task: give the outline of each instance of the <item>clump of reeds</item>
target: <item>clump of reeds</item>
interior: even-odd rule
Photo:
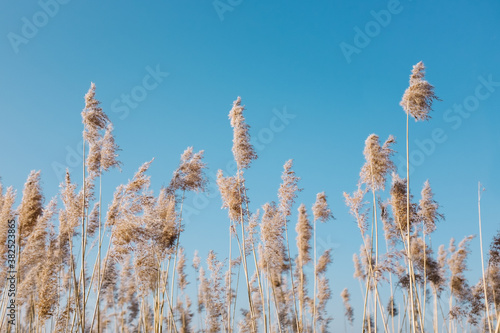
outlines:
[[[93,82],[85,97],[85,106],[81,114],[83,125],[83,156],[81,185],[75,184],[73,176],[67,171],[58,196],[45,204],[40,171],[32,171],[28,176],[19,207],[14,209],[16,191],[10,187],[5,191],[0,182],[0,218],[4,221],[16,219],[16,276],[19,289],[17,297],[19,308],[17,327],[10,327],[3,315],[0,321],[0,331],[12,332],[133,332],[328,332],[333,316],[327,311],[332,292],[331,286],[333,255],[332,249],[323,249],[319,258],[317,251],[317,222],[325,223],[334,218],[325,192],[318,193],[310,214],[303,203],[294,208],[301,188],[291,159],[285,162],[276,200],[266,203],[256,212],[251,208],[245,173],[257,156],[251,143],[250,128],[244,115],[245,108],[238,96],[229,113],[230,124],[233,129],[233,154],[237,169],[234,175],[225,175],[219,170],[216,181],[222,200],[222,208],[227,209],[229,244],[227,256],[210,251],[205,262],[196,251],[192,263],[196,273],[195,284],[188,274],[188,255],[181,242],[184,202],[191,192],[206,191],[208,186],[203,150],[197,152],[190,146],[181,155],[179,165],[157,194],[153,193],[148,171],[154,160],[144,163],[127,183],[117,187],[107,207],[102,204],[103,174],[120,165],[112,124],[96,97],[96,88]],[[427,304],[432,296],[432,330],[439,332],[441,323],[448,333],[477,326],[488,332],[498,332],[500,299],[500,234],[494,237],[490,247],[488,264],[477,284],[471,286],[465,275],[472,236],[468,236],[456,246],[453,238],[447,249],[442,244],[436,253],[430,239],[443,217],[428,180],[424,183],[419,203],[415,202],[410,190],[408,166],[406,178],[399,176],[392,160],[395,138],[391,135],[382,145],[375,133],[367,137],[363,151],[365,162],[361,169],[356,190],[351,194],[344,193],[346,203],[359,228],[362,242],[359,254],[353,254],[354,278],[359,280],[364,297],[360,327],[363,332],[430,331],[426,326]],[[425,67],[421,61],[414,67],[401,103],[407,115],[407,159],[408,155],[408,119],[427,120],[435,100],[434,87],[424,79]],[[346,324],[353,327],[355,316],[350,293],[345,288],[341,293]],[[293,212],[297,212],[295,245],[289,241],[289,224],[293,217]],[[382,221],[386,244],[384,253],[379,243],[379,217]],[[0,225],[0,243],[6,243],[8,231],[6,224]],[[8,298],[5,286],[2,290],[1,309],[5,315]],[[479,185],[478,201],[481,253],[482,243]],[[0,268],[0,277],[5,278],[10,267],[4,264]],[[10,259],[8,251],[2,246],[0,257]],[[448,308],[443,309],[441,299],[449,295]],[[191,300],[190,288],[196,289],[196,302]],[[389,190],[385,190],[389,175],[392,179]],[[369,191],[372,199],[364,199]]]

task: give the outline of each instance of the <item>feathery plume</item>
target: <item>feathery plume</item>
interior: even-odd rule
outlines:
[[[313,206],[312,208],[314,217],[314,222],[319,221],[324,223],[328,221],[330,219],[334,219],[334,217],[327,203],[327,198],[325,192],[322,192],[317,194],[316,201]]]
[[[232,149],[235,160],[237,164],[238,170],[243,170],[249,167],[250,163],[258,157],[250,141],[250,136],[248,132],[250,126],[245,121],[243,114],[245,108],[241,104],[241,99],[239,96],[236,101],[233,102],[233,106],[229,114],[229,118],[231,122],[231,126],[233,127],[233,147]]]
[[[101,107],[99,107],[100,102],[95,99],[95,93],[96,87],[94,83],[91,83],[91,87],[85,96],[85,107],[81,113],[82,117],[82,121],[85,128],[83,133],[84,139],[88,142],[96,143],[99,139],[98,131],[105,129],[109,121],[107,115],[103,112]]]
[[[102,146],[100,152],[100,166],[103,171],[107,171],[111,168],[120,168],[121,162],[117,161],[118,156],[117,151],[120,150],[118,146],[115,142],[113,134],[113,126],[110,121],[106,128],[105,134],[102,139]]]
[[[494,237],[490,245],[489,256],[490,254],[490,263],[496,266],[500,265],[500,229]]]
[[[328,265],[332,262],[331,255],[330,256],[331,249],[328,249],[322,254],[318,260],[316,271],[316,274],[321,274],[325,273]]]
[[[394,301],[394,296],[390,296],[386,309],[388,314],[390,317],[394,317],[398,315],[399,313],[398,309]]]
[[[160,253],[163,253],[164,251],[173,247],[179,234],[180,225],[178,225],[177,213],[175,209],[176,202],[174,196],[168,195],[166,189],[162,189],[157,200],[157,213],[158,223],[153,226],[157,228],[153,235],[154,242],[159,248]]]
[[[183,247],[179,247],[178,258],[177,266],[178,280],[178,284],[181,291],[184,291],[187,286],[189,283],[187,280],[187,274],[185,273],[186,261],[185,252]]]
[[[95,233],[99,228],[100,218],[99,214],[100,210],[99,211],[100,206],[98,202],[96,203],[95,203],[93,208],[88,217],[87,228],[88,237],[93,237]]]
[[[174,174],[168,188],[169,193],[175,193],[176,190],[187,191],[193,191],[197,192],[201,191],[205,191],[208,181],[205,173],[206,165],[203,161],[204,150],[202,150],[197,153],[193,153],[193,147],[188,147],[181,156],[180,166],[174,171]]]
[[[329,332],[328,327],[333,318],[327,315],[326,308],[327,303],[331,297],[331,290],[329,286],[329,280],[324,273],[318,279],[318,289],[317,298],[318,302],[317,309],[317,321],[320,328],[320,332],[324,333]]]
[[[385,188],[386,176],[389,171],[395,171],[395,165],[390,159],[394,152],[390,146],[396,142],[394,138],[391,134],[382,146],[380,147],[379,138],[376,134],[372,134],[366,139],[365,143],[364,154],[366,162],[363,166],[360,173],[360,183],[365,184],[370,189],[374,191]]]
[[[31,171],[31,172],[24,186],[22,199],[19,209],[18,207],[19,217],[19,228],[20,244],[18,244],[22,249],[27,239],[35,227],[38,219],[42,215],[43,209],[43,202],[44,198],[42,192],[40,182],[40,171]]]
[[[71,182],[70,174],[66,170],[65,180],[60,185],[60,196],[63,203],[63,207],[59,212],[59,232],[58,239],[60,260],[64,263],[67,264],[70,257],[70,243],[73,237],[78,234],[78,227],[81,223],[81,219],[83,191],[76,193],[76,185]]]
[[[86,163],[88,174],[89,172],[90,179],[94,179],[95,177],[99,176],[101,169],[101,149],[102,139],[99,139],[99,140],[90,144],[89,145],[89,151],[87,157]]]
[[[118,286],[118,282],[119,272],[117,268],[116,261],[107,254],[104,260],[107,263],[104,270],[101,271],[101,277],[100,281],[101,285],[101,294],[106,295],[109,293],[113,293]],[[99,280],[96,278],[95,282],[97,286]]]
[[[192,265],[194,269],[198,272],[201,263],[201,259],[199,255],[198,250],[195,250],[193,257],[193,260]]]
[[[414,263],[414,267],[421,272],[422,277],[425,273],[426,278],[437,291],[444,283],[444,277],[438,261],[432,257],[434,251],[424,242],[422,238],[416,238],[411,240],[411,251]]]
[[[48,248],[46,252],[46,256],[41,264],[36,283],[37,287],[38,297],[37,301],[35,305],[39,316],[42,323],[53,315],[53,313],[59,301],[59,293],[57,281],[57,275],[60,267],[58,262],[54,258],[56,255],[57,250],[56,239],[54,235],[50,235]],[[55,212],[55,204],[54,206],[54,214]]]
[[[387,202],[382,202],[379,197],[379,202],[378,202],[380,210],[380,214],[384,229],[384,234],[385,238],[388,242],[388,244],[394,246],[400,238],[400,231],[395,224],[393,219],[390,215],[388,206],[391,203]]]
[[[421,219],[424,223],[425,231],[426,235],[432,233],[436,228],[436,222],[441,219],[444,219],[444,215],[438,213],[439,205],[433,198],[434,195],[431,188],[428,180],[425,181],[421,194],[421,199],[419,205],[419,209],[418,214]]]
[[[354,312],[352,307],[350,303],[350,295],[347,288],[344,288],[342,292],[341,293],[341,298],[342,298],[345,310],[345,316],[348,322],[352,325],[354,320]]]
[[[241,216],[245,216],[246,212],[244,208],[243,201],[243,197],[241,194],[244,190],[244,182],[242,178],[237,176],[229,177],[224,177],[222,170],[219,170],[217,174],[217,183],[222,199],[223,203],[222,208],[228,209],[229,218],[233,221],[237,221],[241,222]]]
[[[353,256],[353,262],[355,270],[353,277],[361,280],[365,280],[366,276],[365,272],[361,264],[360,259],[356,253],[354,253]]]
[[[303,190],[298,187],[298,181],[301,179],[295,175],[295,171],[292,170],[293,162],[292,158],[284,164],[284,170],[281,177],[283,182],[280,186],[278,193],[278,196],[280,203],[279,209],[285,219],[286,218],[291,215],[291,208],[294,203],[297,196],[297,192]]]
[[[296,227],[297,237],[296,239],[298,251],[298,258],[301,267],[311,261],[310,251],[311,249],[310,242],[312,235],[312,227],[309,220],[307,213],[306,206],[302,203],[298,209],[299,213],[298,221]]]
[[[134,268],[136,275],[138,293],[140,297],[147,297],[148,293],[154,290],[159,282],[158,279],[158,263],[155,257],[151,254],[154,253],[152,245],[148,242],[144,241],[138,241],[136,246],[134,250]]]
[[[345,192],[343,194],[345,198],[346,204],[350,209],[350,214],[357,220],[358,227],[363,235],[367,232],[367,218],[368,208],[364,208],[367,202],[363,201],[364,196],[367,190],[361,188],[359,185],[358,188],[355,192],[353,192],[352,196]]]
[[[424,79],[425,75],[425,67],[422,61],[414,65],[410,79],[410,86],[406,90],[400,103],[406,113],[414,117],[415,121],[422,120],[427,120],[430,118],[429,113],[432,109],[433,100],[439,100],[439,98],[435,95],[433,86]]]
[[[100,102],[95,99],[95,84],[91,82],[91,86],[88,92],[85,96],[85,107],[81,113],[84,126],[83,136],[85,141],[88,142],[89,148],[86,164],[89,176],[89,182],[92,182],[95,177],[99,176],[101,172],[102,162],[106,162],[101,158],[111,152],[107,151],[102,153],[103,145],[103,138],[101,133],[108,125],[110,130],[112,129],[109,119],[99,106]],[[106,138],[109,142],[111,133],[105,133],[109,135]],[[113,147],[106,147],[108,148],[115,149],[113,139]],[[113,160],[113,155],[108,157]],[[111,160],[106,160],[107,164]]]
[[[205,272],[204,268],[201,265],[199,268],[198,281],[199,279],[198,296],[198,313],[201,313],[205,308],[205,304],[207,304],[208,300],[208,288],[209,290],[208,282],[205,276]]]
[[[255,214],[251,214],[248,225],[245,229],[246,229],[247,234],[246,239],[246,243],[251,245],[252,248],[255,248],[255,245],[258,240],[258,232],[257,228],[259,225],[260,210],[257,210]]]
[[[450,290],[451,294],[455,296],[459,301],[467,300],[469,292],[469,287],[464,273],[467,269],[466,263],[468,254],[470,253],[469,244],[474,237],[473,235],[465,237],[459,244],[457,249],[455,246],[453,237],[451,240],[449,250],[450,256],[448,260],[448,265],[451,273],[450,278]]]
[[[120,185],[115,192],[113,200],[108,210],[107,217],[107,222],[109,227],[113,226],[113,234],[114,240],[112,250],[117,259],[121,258],[132,250],[132,243],[140,243],[147,235],[147,228],[144,227],[144,217],[140,214],[146,212],[144,216],[149,216],[148,212],[153,211],[154,199],[149,191],[150,177],[145,174],[153,160],[143,164],[136,173],[131,181],[125,186]]]
[[[221,318],[224,311],[224,296],[221,272],[224,264],[217,260],[215,252],[211,250],[207,258],[207,264],[211,273],[209,282],[205,291],[206,293],[205,301],[206,317],[206,324],[208,332],[211,333],[220,332]]]
[[[42,209],[42,213],[38,217],[33,229],[26,241],[26,245],[20,258],[18,269],[21,273],[22,278],[19,284],[19,294],[20,304],[26,301],[29,295],[36,293],[36,283],[39,277],[39,275],[44,269],[43,264],[48,256],[47,242],[49,241],[50,232],[53,227],[51,222],[56,212],[56,205],[57,201],[54,197],[46,207]]]
[[[407,230],[408,229],[407,222],[407,179],[401,179],[396,173],[392,173],[392,186],[390,192],[391,197],[390,201],[394,218],[397,226],[404,232],[412,232]],[[418,217],[417,213],[416,204],[412,203],[410,205],[410,229],[412,229],[412,226],[418,221]],[[410,193],[410,203],[413,197]]]
[[[287,258],[286,257],[286,251],[284,243],[284,226],[277,207],[275,203],[273,202],[264,204],[263,209],[264,213],[261,222],[261,239],[263,246],[263,253],[261,257],[269,269],[270,278],[273,283],[277,284],[281,283],[279,277],[286,267]]]

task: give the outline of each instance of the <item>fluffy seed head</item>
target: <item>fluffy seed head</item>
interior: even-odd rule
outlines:
[[[316,201],[312,207],[313,211],[314,219],[315,223],[318,220],[324,223],[330,219],[334,219],[333,215],[327,203],[327,198],[325,192],[322,192],[317,194]]]
[[[119,149],[118,145],[116,145],[113,134],[113,127],[111,123],[108,123],[105,133],[102,139],[102,145],[100,153],[100,165],[102,170],[106,171],[110,169],[115,167],[119,168],[121,163],[117,159],[118,155],[117,152]]]
[[[249,167],[250,163],[258,157],[253,147],[250,142],[249,126],[245,121],[243,114],[244,108],[241,104],[241,99],[239,96],[236,101],[233,102],[233,107],[230,111],[229,116],[233,130],[233,146],[232,151],[239,170],[243,170]]]
[[[206,165],[203,161],[204,150],[202,150],[197,153],[193,153],[193,147],[188,147],[181,156],[180,166],[174,171],[173,177],[167,190],[173,194],[176,190],[187,191],[193,191],[197,192],[201,191],[205,191],[208,181],[205,173]]]
[[[18,244],[22,247],[25,241],[35,227],[38,218],[42,215],[43,209],[43,196],[40,183],[40,171],[31,171],[31,172],[24,186],[22,199],[20,207],[18,208],[19,216],[19,227],[21,244]]]
[[[95,142],[99,139],[98,131],[105,129],[109,121],[108,117],[102,110],[99,106],[100,102],[95,99],[95,92],[96,88],[94,83],[91,83],[91,87],[85,96],[85,107],[81,113],[82,117],[82,121],[85,127],[84,132],[84,139],[88,142]]]
[[[367,232],[367,218],[368,208],[364,207],[367,202],[363,201],[364,196],[366,193],[366,189],[362,189],[359,185],[358,188],[352,195],[352,196],[345,192],[343,194],[345,198],[346,204],[350,209],[350,214],[356,219],[358,226],[360,230],[363,235]]]
[[[222,199],[223,203],[222,208],[227,208],[228,210],[229,218],[233,221],[240,221],[241,216],[245,216],[245,211],[243,207],[243,199],[244,185],[243,178],[235,176],[231,177],[224,177],[222,170],[219,170],[217,174],[217,183]]]
[[[306,207],[302,203],[298,209],[299,213],[298,221],[296,227],[297,237],[296,239],[298,251],[298,259],[301,266],[306,264],[311,261],[310,250],[311,248],[310,243],[312,226],[311,225],[308,217]]]
[[[390,192],[391,197],[390,201],[395,222],[398,227],[403,231],[408,231],[407,220],[407,180],[400,178],[396,173],[392,173],[392,186]],[[412,196],[410,193],[410,232],[412,227],[418,220],[417,210],[416,204],[412,203],[411,204]]]
[[[352,307],[350,303],[350,295],[347,288],[344,288],[342,292],[341,293],[341,298],[342,298],[345,309],[345,316],[348,322],[352,325],[354,320],[354,312]]]
[[[434,93],[434,87],[424,79],[425,75],[425,67],[422,61],[413,66],[412,73],[410,77],[410,86],[406,90],[400,103],[406,113],[414,117],[415,121],[422,120],[427,120],[430,118],[429,113],[432,109],[433,100],[440,100]]]
[[[318,260],[318,262],[316,268],[316,274],[324,274],[326,271],[328,265],[332,262],[331,257],[331,253],[330,255],[331,250],[329,249],[322,254]]]
[[[292,170],[293,162],[292,158],[286,162],[284,166],[284,170],[281,177],[283,182],[280,186],[278,193],[278,197],[280,201],[280,210],[284,217],[285,218],[291,215],[291,208],[297,196],[297,192],[302,191],[298,186],[298,181],[301,179],[295,175],[295,171]]]
[[[362,168],[360,175],[360,182],[367,185],[365,186],[374,191],[385,188],[386,176],[389,171],[395,171],[395,166],[390,158],[394,152],[391,148],[391,145],[395,143],[395,138],[391,135],[381,147],[380,145],[379,138],[376,134],[372,134],[366,139],[365,143],[364,154],[366,162]]]
[[[418,214],[424,223],[425,231],[426,234],[429,234],[435,230],[437,221],[444,218],[444,216],[438,212],[439,205],[433,198],[433,194],[428,179],[424,184],[421,194],[421,199],[419,205],[419,209]]]

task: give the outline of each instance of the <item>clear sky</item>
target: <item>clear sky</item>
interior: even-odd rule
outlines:
[[[0,2],[0,174],[4,186],[15,186],[20,198],[23,185],[31,169],[42,170],[43,189],[47,200],[57,194],[61,168],[70,167],[76,180],[82,179],[79,154],[82,126],[80,114],[90,82],[96,82],[98,99],[114,124],[116,140],[121,148],[122,172],[114,171],[103,177],[105,199],[111,197],[115,187],[131,178],[142,163],[156,157],[149,171],[155,192],[168,183],[181,154],[188,145],[204,151],[211,175],[231,161],[232,132],[227,116],[233,101],[241,95],[259,158],[246,173],[252,210],[276,198],[283,163],[292,157],[303,189],[298,199],[310,208],[317,192],[326,191],[336,220],[319,227],[319,242],[334,249],[330,277],[333,299],[329,305],[334,319],[332,327],[343,328],[343,311],[339,295],[344,286],[352,290],[356,319],[362,317],[358,282],[353,280],[352,255],[360,246],[359,232],[344,203],[342,192],[355,190],[363,160],[364,139],[373,132],[385,140],[390,133],[397,138],[395,162],[404,177],[405,115],[399,104],[413,65],[422,59],[427,67],[427,78],[442,101],[436,102],[430,122],[410,123],[412,167],[411,189],[418,199],[423,182],[428,178],[446,217],[432,238],[434,246],[477,233],[477,181],[484,184],[482,205],[485,239],[488,243],[500,224],[499,136],[500,114],[500,1],[392,1],[261,1],[239,0],[201,1],[52,1]],[[220,210],[221,200],[215,187],[211,185],[209,198],[188,196],[187,206],[192,209],[182,242],[191,258],[196,247],[204,257],[210,249],[227,256],[227,213]],[[477,237],[473,242],[469,276],[475,284],[480,275],[479,244]],[[292,217],[293,231],[297,214]]]

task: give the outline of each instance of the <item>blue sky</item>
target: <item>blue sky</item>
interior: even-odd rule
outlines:
[[[53,166],[69,166],[78,181],[81,173],[77,155],[82,129],[80,113],[91,81],[97,84],[97,97],[114,124],[116,139],[121,148],[122,172],[114,171],[104,177],[105,197],[110,198],[116,186],[127,181],[142,163],[156,157],[149,171],[155,192],[168,182],[186,146],[204,150],[210,174],[224,168],[231,159],[232,132],[227,115],[235,98],[241,96],[259,156],[246,175],[253,210],[268,201],[275,200],[283,164],[292,157],[303,188],[297,201],[311,207],[317,192],[326,191],[336,220],[319,227],[319,237],[326,247],[334,247],[334,263],[330,269],[333,298],[329,306],[335,319],[331,327],[343,327],[340,291],[347,286],[359,300],[357,282],[352,279],[352,254],[359,249],[359,233],[345,205],[342,193],[354,191],[364,159],[362,153],[365,137],[374,132],[384,139],[392,133],[397,140],[395,161],[402,176],[405,171],[400,158],[404,158],[405,115],[399,104],[413,65],[422,59],[427,67],[427,78],[442,101],[436,103],[430,122],[410,123],[412,162],[411,189],[418,199],[423,182],[428,178],[446,217],[433,237],[433,244],[448,244],[450,237],[458,239],[477,232],[477,181],[485,185],[482,204],[485,241],[489,241],[499,226],[500,177],[498,172],[500,141],[498,134],[500,93],[500,3],[496,1],[287,1],[222,0],[218,2],[183,1],[113,2],[65,0],[54,7],[54,1],[4,2],[0,3],[0,84],[1,116],[0,175],[5,186],[15,186],[20,197],[24,182],[31,169],[41,170],[46,199],[56,195],[60,178]],[[226,253],[227,219],[214,186],[208,199],[190,196],[186,204],[194,209],[182,241],[190,255],[197,247],[204,256],[211,247],[221,255]],[[480,274],[479,241],[473,240],[469,275],[475,284]],[[355,315],[360,318],[360,304],[355,300]],[[346,56],[346,45],[357,51]],[[155,71],[157,79],[146,77]]]

